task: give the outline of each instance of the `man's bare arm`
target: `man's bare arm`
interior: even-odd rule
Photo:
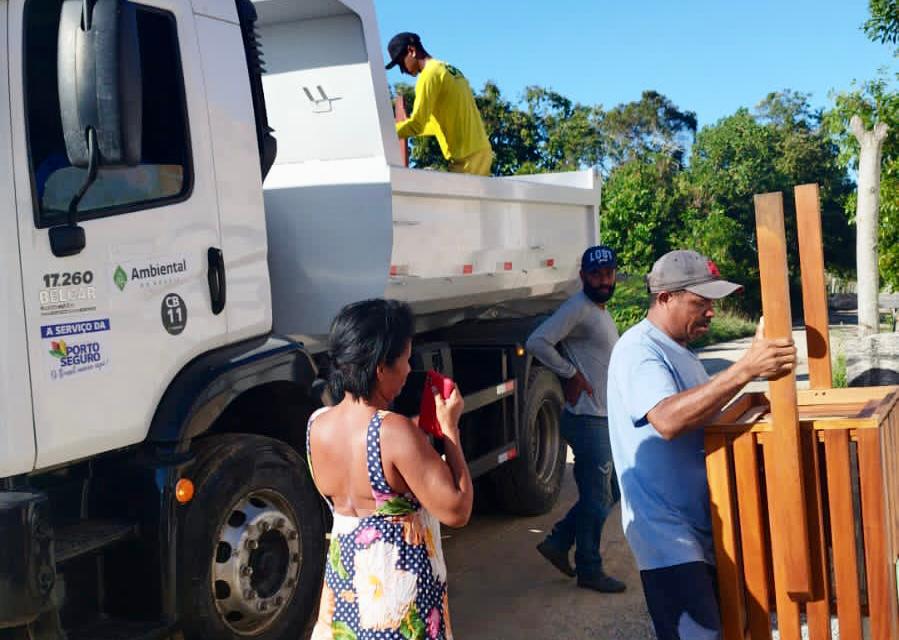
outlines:
[[[761,336],[761,324],[752,344],[744,356],[730,367],[704,384],[664,399],[647,412],[647,419],[665,439],[670,440],[686,432],[702,427],[724,407],[745,385],[756,377],[775,378],[786,374],[794,368],[796,361],[796,348],[791,338],[766,339]]]

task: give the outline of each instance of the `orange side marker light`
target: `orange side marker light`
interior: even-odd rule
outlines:
[[[186,478],[180,478],[176,484],[175,489],[175,498],[179,504],[186,504],[192,500],[195,494],[195,487],[192,481]]]

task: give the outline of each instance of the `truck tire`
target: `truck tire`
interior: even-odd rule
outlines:
[[[308,473],[305,461],[292,447],[278,440],[255,435],[226,434],[201,440],[193,447],[197,457],[190,476],[195,486],[195,498],[183,508],[179,545],[179,599],[185,640],[297,640],[308,627],[318,604],[325,564],[324,524],[320,498]]]
[[[520,422],[520,433],[517,458],[494,471],[495,496],[499,505],[506,511],[520,515],[539,515],[550,511],[558,499],[564,474],[566,458],[566,444],[560,434],[560,422],[564,399],[562,389],[556,376],[546,368],[536,367],[530,371]]]

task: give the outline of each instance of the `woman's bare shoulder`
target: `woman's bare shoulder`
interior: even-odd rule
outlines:
[[[405,434],[410,435],[414,434],[417,429],[412,421],[407,417],[397,413],[386,411],[382,413],[382,427],[390,431],[399,434]]]
[[[387,446],[391,451],[399,453],[405,450],[416,450],[427,442],[427,437],[408,417],[388,411],[382,420],[382,443],[387,440]]]

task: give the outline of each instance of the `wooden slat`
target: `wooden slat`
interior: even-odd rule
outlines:
[[[882,450],[887,461],[886,468],[887,503],[888,509],[887,517],[890,546],[889,557],[895,557],[899,552],[899,411],[893,410],[888,414],[883,423],[884,434],[885,438]]]
[[[878,422],[873,419],[841,419],[837,420],[831,419],[817,420],[813,421],[813,427],[815,431],[838,430],[846,430],[852,432],[857,430],[872,429],[876,430],[878,427]]]
[[[891,558],[887,556],[886,536],[887,532],[884,509],[883,466],[882,467],[880,432],[875,430],[861,430],[857,435],[861,501],[867,583],[868,605],[873,640],[893,640],[896,636],[896,593],[890,573],[894,571]]]
[[[715,424],[735,422],[748,411],[760,405],[767,406],[768,402],[761,393],[743,393],[739,397],[724,408],[711,422]]]
[[[858,560],[856,552],[855,527],[850,470],[849,438],[847,430],[827,431],[824,435],[828,492],[837,612],[841,637],[850,638],[862,638],[860,591],[858,577]]]
[[[897,476],[897,447],[899,443],[897,439],[897,426],[899,426],[899,411],[893,410],[886,417],[882,424],[881,446],[884,459],[884,482],[886,490],[886,530],[887,540],[886,544],[887,558],[895,559],[899,554],[899,476]],[[896,581],[897,577],[895,572],[890,572],[889,581],[889,588],[892,593],[896,593],[897,586]],[[899,612],[893,615],[899,616]]]
[[[769,559],[765,527],[765,506],[762,501],[756,438],[752,432],[745,432],[733,439],[733,452],[739,513],[740,533],[745,589],[747,597],[747,608],[749,636],[753,640],[771,640],[770,612],[771,592],[768,567]]]
[[[809,379],[810,387],[814,389],[828,388],[832,387],[832,379],[829,336],[829,322],[826,295],[822,232],[818,184],[807,184],[795,187],[794,191],[797,220],[797,228],[801,270],[803,306],[808,355]]]
[[[778,554],[783,554],[783,574],[781,584],[795,597],[807,598],[813,589],[808,524],[804,518],[790,518],[791,514],[806,514],[807,504],[804,478],[801,472],[802,456],[800,442],[795,371],[779,379],[770,381],[772,416],[774,425],[772,454],[766,461],[770,463],[775,481],[768,485],[778,490],[769,494],[769,503],[772,511],[777,512],[777,521],[790,524],[777,533],[781,537]],[[755,211],[763,312],[765,319],[765,334],[767,338],[791,337],[791,318],[782,197],[781,193],[755,195]]]
[[[814,433],[806,428],[801,431],[801,440],[804,452],[804,469],[806,486],[809,491],[807,505],[807,519],[810,531],[810,554],[813,560],[812,567],[813,591],[811,600],[806,603],[806,609],[809,637],[818,640],[831,640],[830,607],[831,592],[830,588],[823,515],[824,509],[822,488],[820,478],[820,465],[818,443]]]
[[[784,547],[788,542],[788,537],[783,534],[797,520],[802,518],[790,517],[786,520],[781,520],[781,514],[770,507],[771,496],[777,492],[776,478],[771,461],[775,454],[772,450],[775,446],[772,438],[763,438],[763,453],[765,476],[769,506],[768,513],[771,536],[772,559],[774,578],[774,590],[778,622],[777,626],[781,640],[800,640],[801,634],[798,603],[790,598],[786,585],[786,555]],[[772,432],[758,435],[771,436]]]
[[[743,640],[743,631],[745,616],[742,581],[736,535],[736,527],[734,507],[736,496],[730,472],[726,437],[713,434],[705,437],[706,459],[717,570],[723,640]]]
[[[894,386],[882,386],[878,387],[859,387],[828,389],[797,389],[797,400],[800,405],[807,405],[818,406],[830,404],[850,404],[857,403],[862,405],[873,399],[885,399],[898,389]]]

